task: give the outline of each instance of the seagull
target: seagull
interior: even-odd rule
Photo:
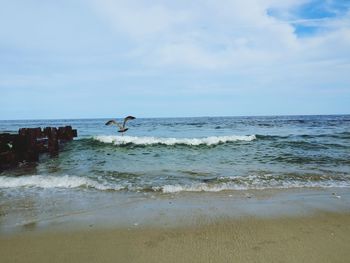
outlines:
[[[129,129],[125,127],[126,122],[129,120],[137,119],[136,118],[132,116],[128,116],[124,118],[123,125],[120,125],[117,121],[113,120],[110,120],[104,124],[107,125],[117,125],[119,128],[118,132],[122,133],[122,135]]]

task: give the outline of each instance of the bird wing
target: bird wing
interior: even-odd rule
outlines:
[[[124,118],[123,127],[124,129],[125,127],[125,125],[128,120],[131,120],[136,119],[136,118],[132,116],[128,116]]]
[[[110,120],[104,124],[107,125],[117,125],[121,130],[123,128],[119,123],[114,120]]]

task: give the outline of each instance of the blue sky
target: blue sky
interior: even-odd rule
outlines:
[[[140,117],[270,115],[301,114],[350,114],[350,0],[253,0],[161,1],[77,0],[45,1],[41,0],[11,1],[0,0],[0,119],[88,118],[117,117],[131,114]]]

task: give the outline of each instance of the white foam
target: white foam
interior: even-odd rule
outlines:
[[[275,189],[302,188],[346,188],[350,187],[350,183],[346,182],[341,183],[332,181],[326,181],[324,182],[313,183],[311,182],[284,182],[280,184],[276,184],[266,185],[256,183],[252,185],[239,184],[229,183],[225,183],[210,185],[205,183],[201,183],[188,185],[178,185],[180,184],[172,185],[165,185],[161,187],[154,188],[154,190],[160,190],[164,193],[192,192],[216,192],[232,190],[252,190]]]
[[[328,180],[315,182],[309,181],[296,181],[292,180],[280,181],[272,180],[268,181],[260,180],[257,178],[248,178],[254,180],[219,183],[214,184],[202,183],[196,183],[184,185],[179,184],[158,186],[152,187],[153,191],[160,191],[164,193],[191,192],[218,192],[228,190],[249,190],[253,189],[257,190],[268,189],[307,188],[337,188],[350,187],[350,181],[341,181]],[[144,187],[131,187],[131,185],[127,185],[123,186],[119,184],[96,181],[86,177],[82,177],[65,175],[61,176],[45,175],[34,175],[30,176],[13,177],[1,176],[0,179],[0,188],[53,188],[92,188],[103,191],[107,191],[111,190],[116,191],[122,190],[135,191],[142,191]]]
[[[182,144],[195,146],[200,145],[215,145],[221,143],[231,142],[238,141],[251,141],[256,139],[256,135],[240,136],[236,135],[228,136],[213,136],[201,138],[177,138],[155,137],[147,137],[125,136],[107,136],[101,135],[103,136],[96,136],[92,139],[105,143],[110,143],[116,145],[132,144],[139,145],[152,145],[156,144],[171,145]]]
[[[174,185],[166,185],[162,187],[161,188],[162,192],[165,193],[190,192],[218,192],[226,190],[245,190],[247,189],[241,187],[232,185],[230,186],[227,184],[210,185],[203,183],[198,183],[200,184],[184,185],[178,185],[180,184]]]
[[[24,187],[28,188],[32,187],[41,188],[80,188],[78,187],[94,188],[100,190],[120,190],[124,188],[119,185],[110,185],[97,182],[88,178],[75,176],[70,176],[66,175],[62,176],[40,175],[34,175],[30,176],[12,177],[0,176],[0,188],[13,188]]]

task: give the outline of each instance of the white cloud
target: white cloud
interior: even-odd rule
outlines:
[[[39,6],[35,0],[22,1],[14,0],[1,4],[0,14],[0,88],[5,95],[1,99],[9,101],[9,107],[16,108],[15,100],[4,99],[12,93],[14,98],[25,89],[31,90],[36,88],[51,89],[68,96],[72,90],[89,90],[92,98],[107,94],[113,99],[122,96],[125,109],[131,102],[143,112],[147,112],[150,106],[159,111],[158,107],[163,109],[175,96],[179,102],[184,99],[191,103],[201,97],[205,102],[216,103],[227,108],[233,99],[240,104],[257,104],[255,113],[261,114],[261,109],[270,106],[265,104],[276,93],[276,100],[293,100],[297,102],[306,94],[310,99],[306,105],[317,97],[316,93],[329,94],[337,92],[337,101],[343,102],[341,112],[350,112],[346,100],[350,93],[350,12],[333,12],[334,17],[306,19],[298,14],[299,7],[312,0],[196,0],[192,1],[184,0],[107,0],[47,1]],[[295,26],[316,28],[315,33],[301,35],[295,31]],[[331,108],[318,112],[336,112]],[[233,109],[221,112],[237,114]],[[326,106],[328,95],[322,99]],[[101,98],[101,104],[106,105],[105,100]],[[29,99],[26,105],[34,104]],[[226,100],[226,104],[221,103],[222,99]],[[288,113],[295,112],[293,107]],[[194,110],[188,107],[184,111]]]
[[[123,72],[127,75],[139,76],[147,71],[155,75],[163,75],[173,71],[193,72],[202,72],[204,77],[223,73],[235,73],[237,82],[242,81],[241,86],[258,85],[265,86],[279,86],[294,78],[303,78],[310,84],[330,81],[325,77],[332,68],[342,68],[331,76],[344,82],[349,81],[348,74],[342,73],[349,68],[350,48],[350,12],[333,18],[319,19],[301,19],[295,15],[295,9],[311,0],[228,0],[186,1],[106,0],[89,0],[90,6],[84,0],[66,14],[67,3],[58,6],[48,4],[37,12],[34,5],[28,3],[30,13],[23,7],[19,13],[27,22],[22,33],[21,30],[23,21],[19,20],[0,34],[0,40],[6,40],[12,46],[37,46],[39,51],[33,55],[34,59],[28,63],[34,75],[63,73],[67,82],[80,78],[82,82],[92,76],[96,82],[114,78]],[[294,24],[320,27],[319,33],[311,36],[299,37],[295,32]],[[26,83],[20,78],[9,76],[3,86],[7,83]],[[13,4],[7,13],[7,17],[12,17],[17,5]],[[66,13],[65,17],[51,15],[59,6],[59,14]],[[278,16],[271,16],[270,10],[275,10]],[[101,72],[112,72],[108,78]],[[13,68],[26,63],[13,63]],[[11,30],[19,33],[11,37]],[[50,52],[63,49],[62,53]],[[43,57],[43,62],[38,58],[37,54]],[[41,66],[46,70],[35,70]],[[37,78],[33,77],[30,82],[35,82]],[[5,19],[1,28],[5,28]]]
[[[342,20],[327,21],[329,33],[309,39],[300,39],[295,33],[294,27],[286,21],[270,16],[267,10],[276,9],[281,13],[289,13],[293,9],[307,0],[290,0],[286,1],[268,0],[263,1],[259,0],[243,1],[235,0],[195,2],[191,4],[180,0],[175,4],[169,1],[157,1],[152,5],[147,1],[127,1],[97,0],[93,2],[99,14],[111,24],[115,29],[133,41],[135,48],[129,52],[140,62],[148,66],[163,67],[181,67],[199,69],[235,69],[249,67],[278,65],[281,61],[293,63],[298,63],[317,57],[322,58],[330,45],[338,45],[332,39],[341,42],[347,41],[348,35],[348,24]],[[344,52],[343,46],[335,52]],[[346,28],[340,29],[340,25]]]
[[[173,67],[200,70],[244,70],[250,67],[275,67],[283,63],[302,63],[314,60],[331,59],[335,57],[348,57],[348,50],[350,23],[350,12],[340,17],[321,19],[299,19],[293,11],[301,5],[311,0],[235,0],[179,1],[113,0],[89,0],[90,6],[99,19],[91,17],[85,6],[83,14],[79,13],[73,18],[74,8],[68,12],[69,16],[62,17],[53,13],[58,8],[59,14],[65,13],[64,5],[45,5],[36,13],[34,6],[29,4],[17,13],[29,21],[24,25],[25,32],[20,32],[23,22],[16,22],[10,27],[1,26],[0,40],[13,46],[36,46],[43,50],[74,50],[77,54],[80,49],[89,54],[90,60],[93,52],[102,57],[113,57],[118,59],[122,55],[124,61],[128,60],[134,66],[138,64],[143,67],[160,69]],[[311,37],[300,38],[295,34],[294,24],[321,27],[320,34]],[[101,25],[95,22],[99,20],[114,31],[115,36],[108,36],[108,30],[99,30]],[[10,5],[7,16],[11,17],[16,5]],[[278,17],[272,17],[268,11],[277,9]],[[13,34],[11,30],[16,30],[19,34]],[[75,8],[78,12],[79,5]],[[6,25],[6,21],[0,24]]]
[[[92,3],[96,9],[110,24],[113,27],[118,31],[126,34],[131,37],[142,41],[144,38],[154,34],[160,34],[169,30],[176,24],[180,24],[187,21],[187,11],[174,11],[165,6],[158,4],[150,4],[146,1],[136,1],[132,0],[126,1],[121,0],[117,1],[109,0],[93,0]]]

